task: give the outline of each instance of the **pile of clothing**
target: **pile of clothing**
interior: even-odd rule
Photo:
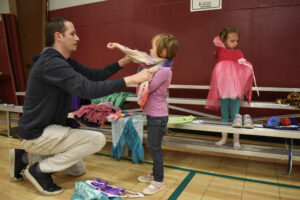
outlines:
[[[118,107],[124,110],[129,108],[130,102],[125,100],[128,98],[126,97],[135,97],[137,96],[133,93],[129,92],[120,92],[118,93],[113,93],[109,95],[102,97],[94,99],[91,100],[91,104],[98,104],[102,101],[106,100],[110,102],[116,107]]]
[[[267,128],[284,129],[297,129],[299,128],[299,124],[295,119],[291,118],[281,118],[274,116],[273,116],[268,119],[269,120],[264,121],[264,122],[263,126]]]
[[[124,198],[141,198],[145,196],[142,193],[134,192],[109,184],[109,183],[98,178],[90,180],[77,182],[75,184],[75,190],[71,198],[71,200],[88,200],[86,199],[93,200],[120,200]]]
[[[282,99],[277,99],[275,102],[279,104],[288,104],[294,106],[298,106],[300,109],[300,93],[294,92],[290,93],[289,93],[286,98]]]
[[[88,105],[84,105],[78,110],[73,112],[74,116],[75,119],[89,127],[96,127],[101,128],[108,119],[113,119],[115,120],[122,116],[121,113],[121,109],[117,107],[113,106],[114,105],[110,102],[106,101],[102,101],[97,105],[92,104]]]

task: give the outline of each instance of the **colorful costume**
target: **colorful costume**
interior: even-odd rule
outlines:
[[[75,183],[75,190],[71,198],[71,200],[121,200],[124,198],[141,198],[145,196],[141,193],[137,192],[133,192],[110,184],[109,183],[98,178],[94,179],[85,181],[80,181]]]
[[[242,99],[245,95],[249,102],[251,101],[252,93],[252,84],[254,76],[253,67],[251,63],[244,58],[243,53],[239,50],[226,49],[224,45],[221,41],[219,37],[215,37],[213,42],[217,48],[216,53],[217,64],[215,66],[211,77],[210,88],[206,103],[205,108],[210,109],[218,110],[219,106],[220,106],[219,99],[224,99],[228,98],[233,99]]]

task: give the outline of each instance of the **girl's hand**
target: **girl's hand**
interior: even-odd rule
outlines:
[[[119,43],[113,43],[111,42],[107,44],[107,48],[112,49],[118,48],[120,45]]]

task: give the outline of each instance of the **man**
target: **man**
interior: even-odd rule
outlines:
[[[133,75],[118,79],[103,81],[121,69],[125,65],[131,62],[130,58],[125,57],[106,67],[98,69],[90,69],[78,63],[70,57],[72,53],[76,51],[79,40],[72,22],[68,19],[60,16],[49,21],[46,26],[46,47],[39,56],[35,57],[35,64],[29,75],[24,105],[23,106],[24,113],[19,121],[19,135],[22,139],[22,145],[25,150],[17,149],[10,150],[10,175],[13,180],[21,180],[23,169],[25,175],[42,194],[47,195],[60,194],[63,190],[53,182],[51,174],[58,171],[65,171],[70,174],[75,175],[81,175],[85,172],[85,167],[82,159],[102,149],[106,142],[105,137],[102,133],[87,130],[75,129],[66,126],[67,122],[67,116],[71,107],[72,95],[76,95],[88,99],[101,97],[118,91],[131,84],[138,83],[151,80],[152,76],[151,71],[143,71]],[[31,155],[38,155],[45,158],[26,168],[29,162],[28,153]]]

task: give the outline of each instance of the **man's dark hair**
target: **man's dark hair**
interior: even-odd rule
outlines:
[[[45,32],[46,42],[46,46],[50,46],[51,47],[54,43],[54,34],[55,32],[64,33],[66,29],[65,24],[64,25],[65,21],[73,22],[71,20],[65,17],[56,17],[49,20],[48,21],[46,25]]]

